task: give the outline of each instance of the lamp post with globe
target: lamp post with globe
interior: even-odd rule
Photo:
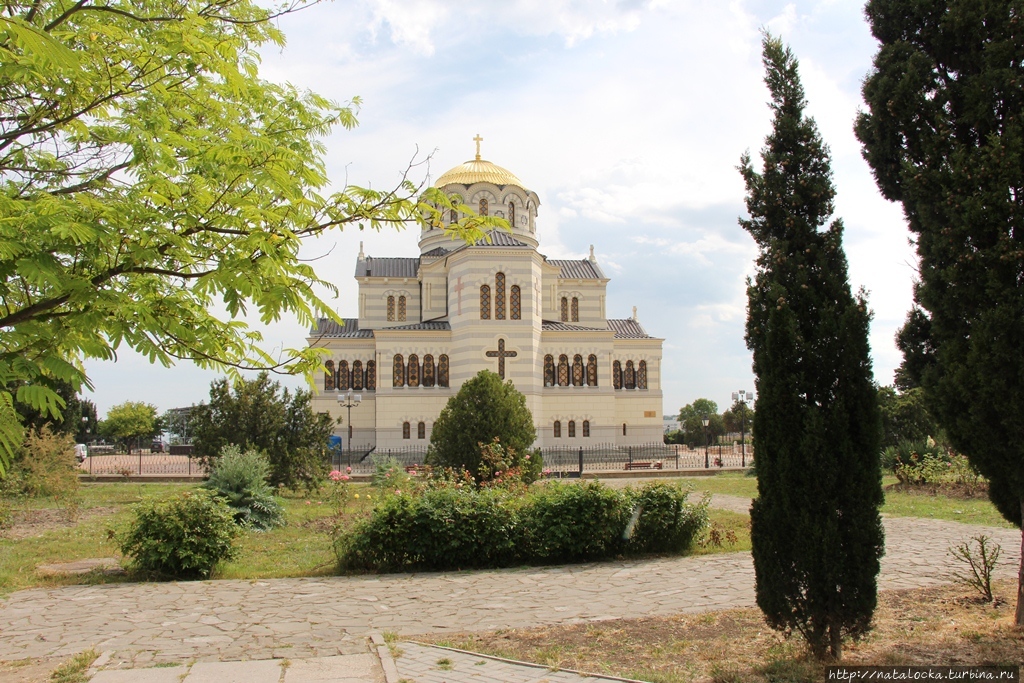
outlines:
[[[360,405],[361,401],[361,394],[354,394],[351,389],[344,393],[340,393],[336,396],[340,407],[347,408],[347,439],[345,444],[343,444],[347,457],[349,467],[351,464],[351,442],[353,435],[353,429],[351,419],[351,409]]]
[[[754,397],[752,392],[748,392],[744,390],[740,390],[737,392],[733,392],[732,397],[734,403],[739,403],[741,407],[741,464],[745,468],[745,416],[748,400],[753,401]]]

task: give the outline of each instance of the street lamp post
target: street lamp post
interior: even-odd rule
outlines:
[[[744,390],[740,390],[737,392],[733,392],[732,397],[734,402],[738,402],[742,406],[741,413],[741,464],[745,468],[745,421],[746,405],[748,400],[752,401],[754,397],[752,392],[748,392]]]
[[[705,441],[705,469],[709,469],[709,440],[708,436],[709,416],[703,415],[701,419],[704,431]]]
[[[353,407],[357,407],[361,402],[361,394],[355,394],[349,389],[346,393],[338,393],[337,398],[340,407],[347,408],[347,439],[344,445],[347,456],[347,465],[351,466],[351,442],[353,435],[353,429],[351,419],[351,411]]]

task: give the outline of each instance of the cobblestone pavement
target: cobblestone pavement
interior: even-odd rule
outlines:
[[[724,553],[706,556],[506,570],[263,580],[94,585],[18,591],[0,604],[0,660],[67,655],[92,647],[111,654],[110,666],[141,667],[164,662],[208,662],[286,658],[295,660],[365,653],[365,635],[371,631],[390,631],[406,636],[429,632],[469,631],[692,612],[754,605],[753,572],[749,553]],[[889,517],[884,520],[888,542],[880,580],[881,589],[916,587],[946,582],[952,565],[946,549],[951,545],[983,532],[1003,546],[999,575],[1012,576],[1019,559],[1020,533],[1014,530],[971,526],[936,520]],[[740,507],[746,499],[715,496],[715,505]]]

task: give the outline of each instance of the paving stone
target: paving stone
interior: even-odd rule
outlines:
[[[256,661],[207,662],[198,662],[193,665],[183,683],[279,683],[281,677],[282,669],[280,660],[258,660]]]
[[[90,683],[181,683],[182,677],[189,669],[185,666],[175,666],[171,667],[163,667],[115,670],[102,670],[98,672],[90,679]]]
[[[295,661],[285,669],[284,683],[384,683],[383,676],[375,656],[367,653],[362,654],[334,656]]]

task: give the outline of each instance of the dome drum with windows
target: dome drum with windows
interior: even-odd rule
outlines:
[[[537,223],[539,199],[515,174],[481,157],[479,134],[475,158],[441,174],[433,184],[477,212],[506,219],[512,230],[495,230],[475,245],[452,240],[444,230],[426,228],[419,237],[419,257],[369,256],[361,247],[354,267],[360,293],[349,306],[358,316],[319,321],[310,332],[308,344],[328,350],[324,373],[317,384],[314,408],[348,420],[337,407],[336,392],[361,389],[364,401],[351,411],[352,425],[339,424],[336,433],[346,439],[352,427],[351,449],[426,447],[434,421],[461,384],[485,369],[497,373],[524,394],[537,428],[537,446],[634,445],[662,440],[661,339],[648,334],[636,316],[608,319],[605,308],[608,281],[591,246],[585,258],[555,259],[540,253]],[[447,221],[459,221],[458,212],[448,212]]]

